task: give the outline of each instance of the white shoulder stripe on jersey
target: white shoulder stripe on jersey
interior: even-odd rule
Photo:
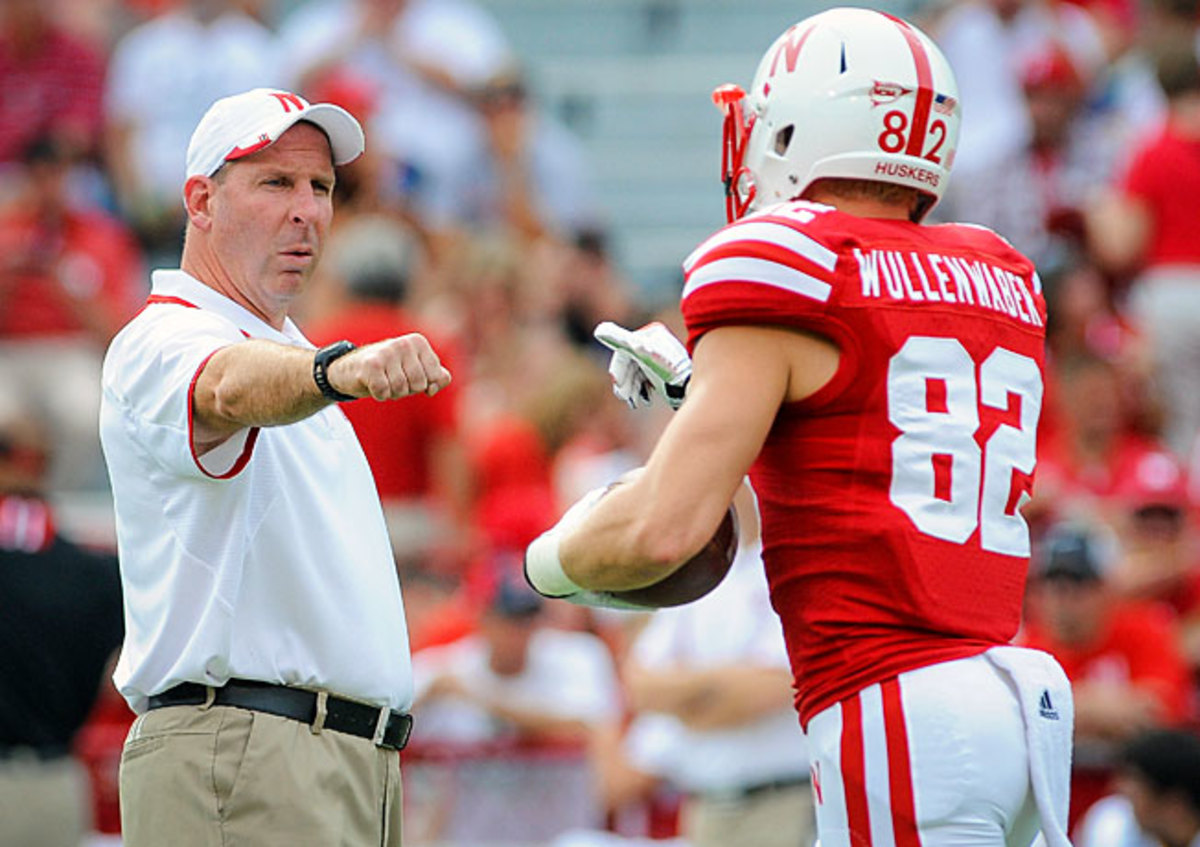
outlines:
[[[739,241],[758,241],[782,246],[825,269],[832,272],[837,262],[837,254],[810,237],[782,223],[766,221],[748,221],[719,231],[701,244],[685,259],[683,266],[685,273],[689,273],[702,256],[716,247]]]
[[[689,276],[681,297],[685,299],[697,289],[710,284],[722,282],[747,282],[764,284],[787,290],[823,302],[830,298],[832,287],[828,282],[774,261],[744,257],[732,257],[713,261],[699,268]]]

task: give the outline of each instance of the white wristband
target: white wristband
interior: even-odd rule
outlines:
[[[544,533],[529,544],[526,550],[524,564],[526,579],[537,592],[547,597],[558,598],[568,597],[583,590],[580,586],[573,582],[564,572],[559,555],[561,534],[553,529]]]

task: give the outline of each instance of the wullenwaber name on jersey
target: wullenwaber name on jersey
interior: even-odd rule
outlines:
[[[1044,326],[1029,285],[1017,274],[985,261],[925,252],[873,249],[864,251],[854,247],[853,256],[857,263],[863,297],[880,298],[913,303],[963,303],[1004,313],[1032,326]],[[1035,290],[1040,288],[1035,274],[1033,281]]]

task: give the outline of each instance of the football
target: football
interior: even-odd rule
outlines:
[[[739,535],[736,511],[731,505],[714,535],[701,550],[670,575],[656,583],[636,589],[611,591],[611,596],[639,605],[656,608],[672,607],[690,603],[709,593],[724,579],[736,557],[739,544]]]

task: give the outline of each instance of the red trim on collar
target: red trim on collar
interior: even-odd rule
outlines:
[[[181,305],[190,308],[199,308],[194,304],[179,297],[160,295],[150,295],[145,303],[133,317],[139,316],[148,306],[156,304],[166,304]]]
[[[184,306],[188,308],[200,308],[193,303],[182,298],[174,296],[152,294],[147,298],[146,305],[164,303]]]
[[[191,302],[179,297],[166,295],[150,295],[147,300],[146,306],[154,304],[167,304],[180,305],[188,308],[199,309],[200,307]],[[244,337],[248,339],[252,338],[251,334],[244,329],[240,329]]]

